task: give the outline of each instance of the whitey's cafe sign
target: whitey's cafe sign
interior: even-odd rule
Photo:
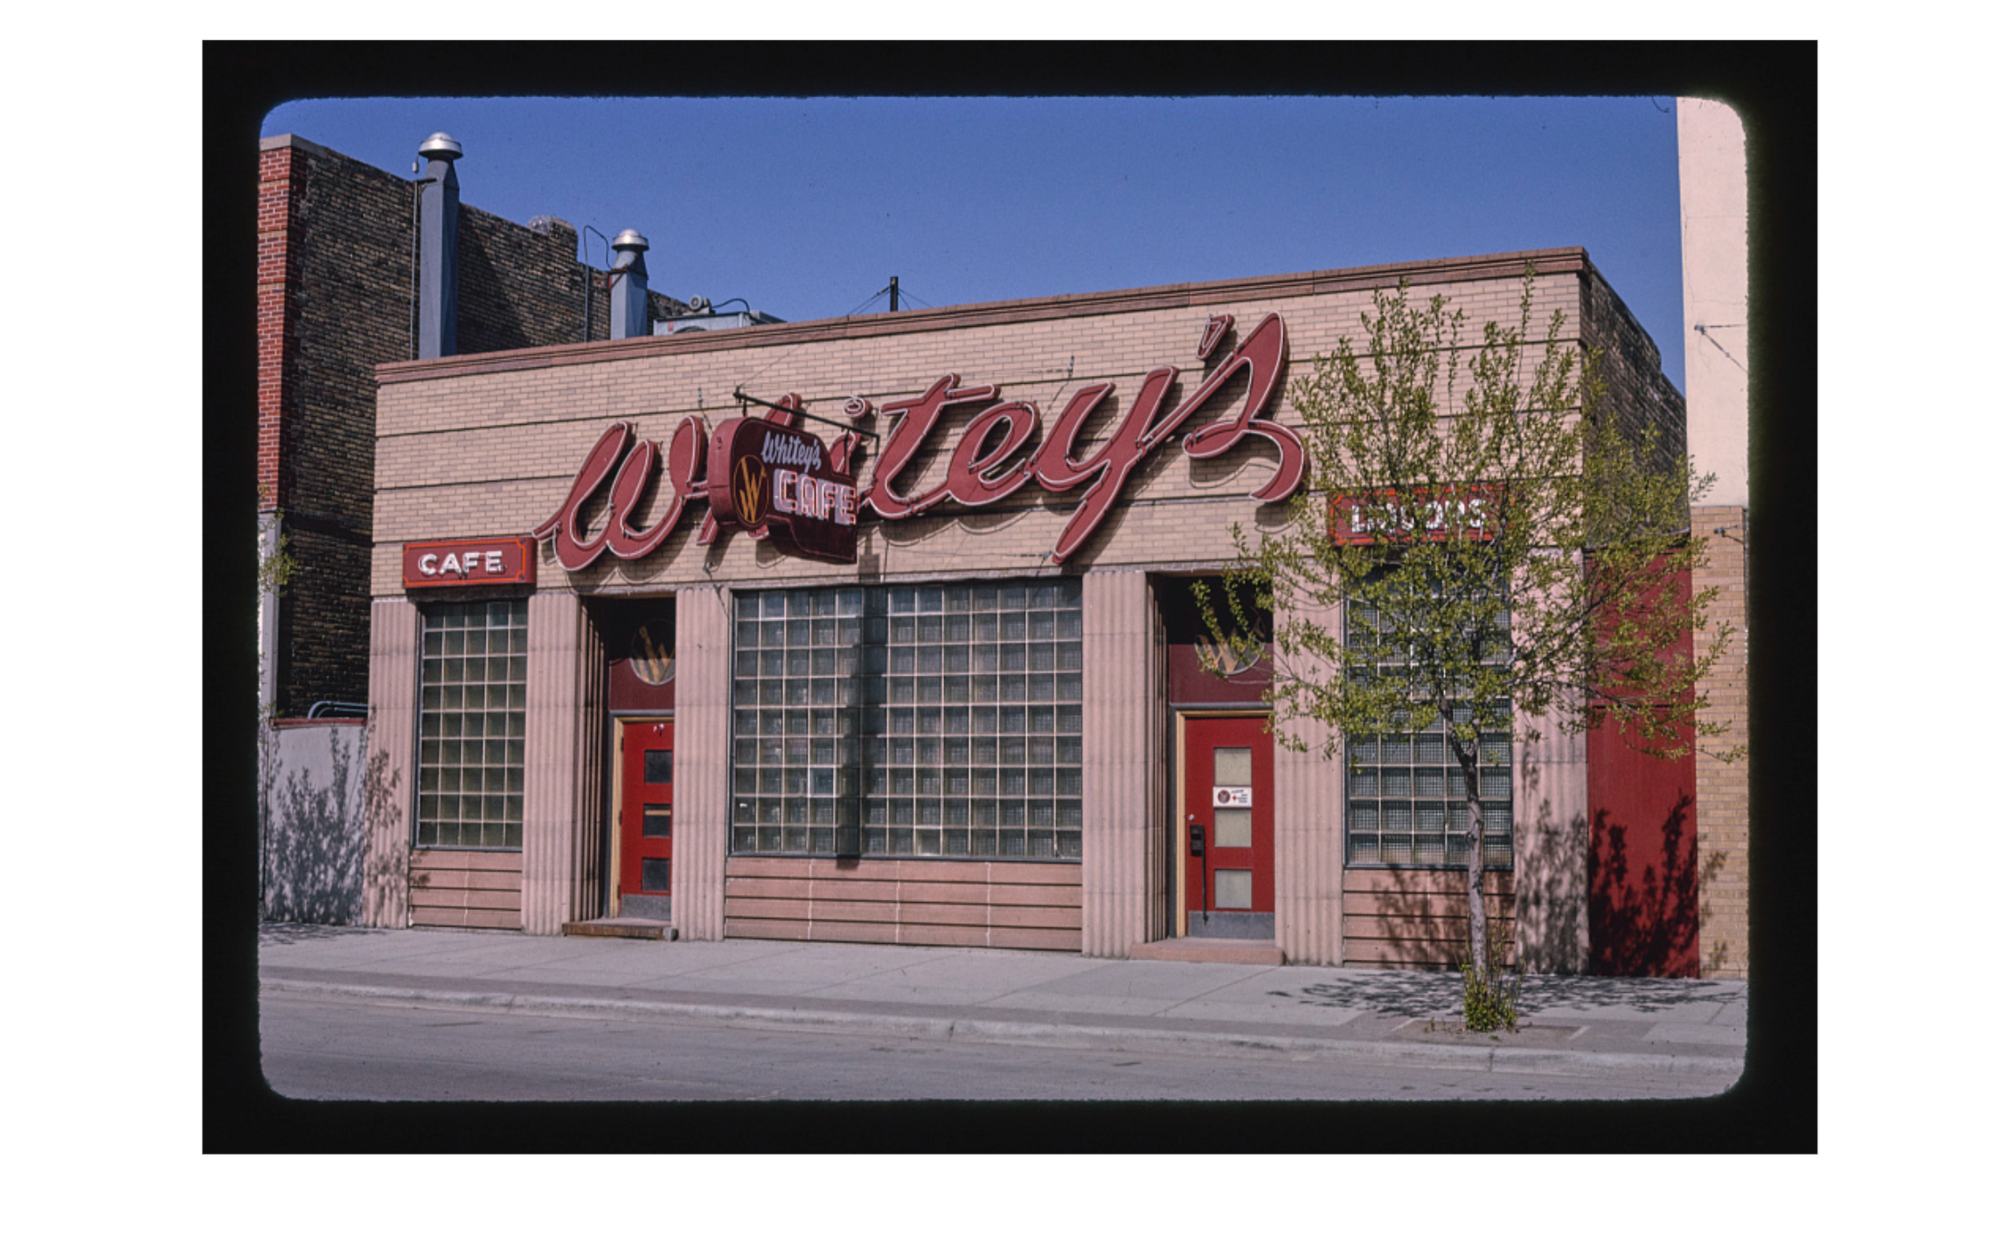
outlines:
[[[855,562],[859,498],[848,466],[852,447],[846,443],[838,463],[820,438],[768,419],[734,418],[720,423],[710,440],[707,475],[718,481],[707,490],[711,513],[721,526],[741,528],[754,537],[769,536],[778,547],[799,556],[846,563]]]
[[[1267,503],[1293,495],[1305,475],[1306,451],[1293,431],[1265,417],[1287,358],[1286,330],[1280,316],[1270,313],[1248,332],[1192,393],[1167,410],[1165,406],[1180,369],[1165,365],[1146,374],[1111,434],[1084,458],[1076,458],[1077,443],[1092,414],[1117,388],[1113,381],[1091,383],[1077,390],[1047,432],[1035,403],[1001,400],[998,385],[962,385],[958,373],[941,376],[920,395],[876,406],[857,396],[842,409],[851,425],[879,416],[890,419],[869,486],[857,491],[852,477],[859,434],[843,431],[830,446],[797,426],[803,403],[789,394],[761,418],[731,417],[710,432],[700,415],[684,416],[665,445],[639,439],[627,421],[607,427],[585,458],[561,507],[530,534],[536,540],[553,537],[556,560],[568,571],[582,570],[606,552],[629,561],[652,554],[676,527],[689,500],[709,504],[695,543],[708,544],[725,528],[737,528],[791,553],[838,562],[855,562],[855,531],[864,513],[890,521],[998,502],[1032,483],[1057,494],[1082,487],[1082,496],[1049,556],[1058,565],[1076,552],[1101,524],[1141,462],[1211,400],[1240,369],[1249,374],[1241,412],[1184,436],[1182,450],[1196,460],[1220,457],[1253,436],[1277,446],[1277,472],[1252,496]],[[922,493],[906,493],[903,473],[925,447],[947,409],[980,406],[951,448],[943,478]],[[673,494],[651,527],[638,528],[632,522],[663,460]],[[1233,325],[1230,315],[1210,318],[1197,352],[1205,360]],[[608,483],[608,519],[594,535],[585,529],[583,510]]]

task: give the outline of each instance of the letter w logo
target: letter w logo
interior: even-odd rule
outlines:
[[[763,523],[766,476],[762,468],[754,458],[746,456],[739,460],[735,471],[733,490],[738,519],[747,527]]]

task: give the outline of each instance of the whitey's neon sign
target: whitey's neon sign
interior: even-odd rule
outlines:
[[[1209,402],[1237,371],[1248,370],[1248,386],[1239,415],[1185,435],[1181,449],[1193,459],[1218,458],[1253,436],[1275,444],[1279,457],[1276,473],[1252,495],[1264,503],[1288,498],[1303,480],[1307,453],[1294,432],[1266,417],[1289,351],[1282,318],[1270,313],[1256,325],[1190,395],[1164,411],[1180,368],[1166,365],[1147,373],[1109,436],[1083,459],[1076,458],[1077,443],[1094,411],[1117,389],[1114,382],[1091,383],[1076,392],[1045,435],[1038,406],[1028,401],[1000,401],[997,385],[962,386],[958,373],[939,377],[923,394],[875,407],[864,399],[849,400],[845,412],[851,420],[892,417],[869,487],[855,492],[851,477],[857,434],[841,433],[819,461],[801,470],[819,442],[793,429],[800,400],[792,394],[756,423],[786,430],[781,434],[755,433],[755,459],[788,466],[784,492],[757,490],[754,476],[732,477],[728,469],[753,456],[726,448],[746,420],[724,421],[711,436],[701,416],[685,416],[665,449],[636,437],[629,422],[611,425],[587,454],[561,507],[529,535],[538,540],[553,536],[556,558],[567,571],[582,570],[607,551],[624,560],[644,557],[666,540],[690,499],[706,499],[710,506],[695,541],[707,545],[724,526],[739,526],[760,538],[782,523],[784,549],[851,562],[853,524],[863,509],[887,520],[998,502],[1033,482],[1048,492],[1084,491],[1049,556],[1057,564],[1072,556],[1099,527],[1144,459]],[[921,452],[948,408],[982,404],[952,448],[942,479],[921,493],[906,493],[903,473]],[[640,530],[631,522],[663,456],[674,494],[654,526]],[[595,536],[584,529],[583,508],[609,480],[609,520]],[[1226,314],[1208,321],[1197,354],[1210,356],[1234,321]],[[836,529],[846,532],[845,544],[830,540],[816,552],[802,545],[800,529],[806,541]],[[740,509],[755,490],[751,521],[740,518]],[[767,442],[784,457],[764,458]]]
[[[776,547],[796,555],[849,564],[855,561],[858,495],[847,467],[847,450],[837,467],[820,439],[769,419],[734,418],[720,424],[711,439],[707,474],[724,482],[707,488],[711,514],[720,526],[741,528],[754,537],[771,536]]]

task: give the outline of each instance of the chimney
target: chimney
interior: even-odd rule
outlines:
[[[649,246],[647,239],[635,229],[628,228],[620,232],[611,244],[617,255],[610,270],[610,338],[642,337],[652,334],[648,313],[648,294],[647,273],[643,253]]]
[[[419,317],[418,358],[425,359],[457,354],[457,247],[459,187],[454,164],[462,154],[462,145],[442,131],[431,135],[418,150],[429,162],[419,182]]]

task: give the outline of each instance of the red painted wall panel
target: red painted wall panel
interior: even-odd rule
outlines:
[[[1683,731],[1679,742],[1691,746],[1688,755],[1670,761],[1635,750],[1622,730],[1608,722],[1587,734],[1590,845],[1589,901],[1590,969],[1597,974],[1664,977],[1699,977],[1699,890],[1695,766],[1691,732]],[[1677,651],[1692,654],[1691,635]]]

